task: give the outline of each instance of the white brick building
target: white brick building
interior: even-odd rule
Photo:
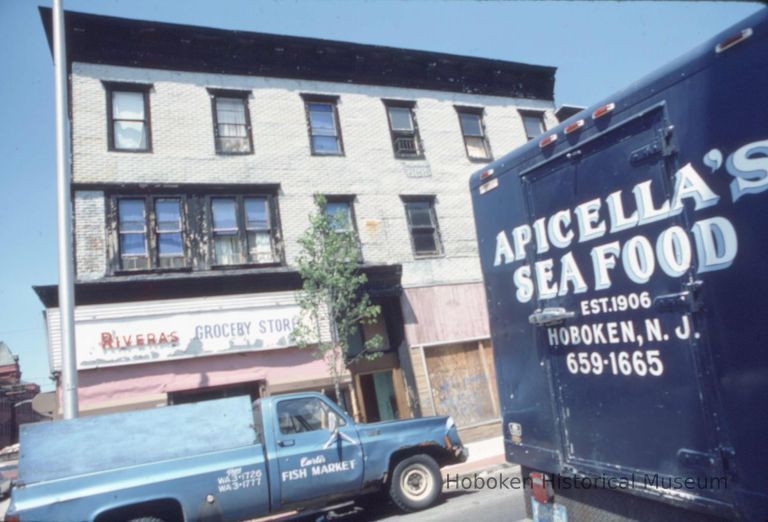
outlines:
[[[228,337],[229,346],[201,343],[202,324],[242,324],[224,313],[274,313],[267,303],[282,299],[283,312],[290,313],[293,293],[300,287],[295,261],[316,193],[327,195],[349,212],[361,243],[363,270],[368,272],[372,296],[383,305],[387,349],[382,359],[350,368],[351,409],[367,420],[435,413],[453,414],[464,426],[489,426],[498,418],[490,344],[467,178],[493,156],[520,145],[555,122],[553,96],[554,68],[329,41],[202,28],[69,13],[74,213],[77,281],[77,335],[81,406],[85,411],[137,407],[238,392],[270,393],[327,386],[327,378],[311,356],[292,347],[288,341],[269,346],[242,333]],[[57,322],[55,287],[36,287],[48,310],[49,327]],[[58,370],[58,341],[51,327],[51,365]],[[281,365],[298,371],[262,371]],[[182,327],[194,328],[187,343]],[[44,23],[49,30],[49,11],[42,10]]]

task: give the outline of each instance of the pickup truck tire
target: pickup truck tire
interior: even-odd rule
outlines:
[[[162,519],[157,517],[150,516],[148,517],[141,517],[129,519],[127,522],[166,522]]]
[[[442,485],[439,466],[433,458],[427,455],[414,455],[401,461],[395,466],[389,488],[390,497],[399,508],[405,511],[414,511],[427,508],[434,503],[441,491]]]

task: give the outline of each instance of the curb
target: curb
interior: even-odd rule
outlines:
[[[500,454],[471,462],[467,462],[460,464],[444,467],[441,471],[443,475],[448,474],[457,474],[461,476],[474,473],[480,473],[489,470],[502,469],[516,465],[506,462],[504,454]]]

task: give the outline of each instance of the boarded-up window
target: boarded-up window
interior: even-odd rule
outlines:
[[[464,343],[425,348],[425,353],[435,410],[438,415],[451,415],[459,427],[497,419],[488,379],[477,343]]]

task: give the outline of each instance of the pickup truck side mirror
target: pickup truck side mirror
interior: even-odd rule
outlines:
[[[338,430],[339,420],[337,415],[336,414],[336,413],[331,411],[328,415],[328,428],[331,433],[336,433]]]

